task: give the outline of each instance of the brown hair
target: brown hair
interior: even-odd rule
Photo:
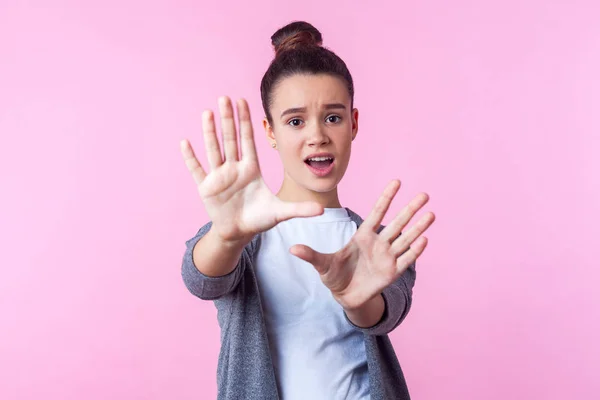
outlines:
[[[296,21],[285,26],[276,31],[270,38],[275,51],[275,55],[261,82],[261,97],[264,111],[268,121],[272,124],[272,117],[269,109],[272,104],[272,90],[283,79],[296,74],[327,74],[338,77],[346,82],[351,101],[351,107],[353,107],[354,87],[351,75],[344,61],[329,49],[322,47],[322,34],[312,25],[303,21]]]

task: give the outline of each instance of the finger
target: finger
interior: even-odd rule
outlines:
[[[417,258],[422,254],[426,247],[428,242],[428,238],[422,236],[417,239],[410,248],[396,260],[396,273],[398,276],[408,269],[412,264],[416,262]]]
[[[401,234],[401,232],[413,217],[417,211],[421,209],[429,200],[429,196],[425,193],[421,193],[411,200],[401,211],[380,233],[380,237],[391,243],[394,240]]]
[[[435,220],[435,216],[432,212],[428,212],[420,219],[418,223],[413,226],[407,231],[394,240],[391,246],[390,250],[393,255],[397,257],[401,256],[410,246],[411,250],[414,245],[413,242],[416,242],[419,237],[428,229]]]
[[[199,185],[205,178],[206,174],[196,156],[191,145],[187,139],[185,139],[180,142],[180,148],[183,158],[188,169],[191,173],[196,184]]]
[[[221,117],[221,127],[225,157],[225,161],[237,161],[238,159],[237,137],[231,100],[226,96],[219,98],[219,110]]]
[[[290,248],[290,253],[303,260],[313,265],[319,274],[325,274],[328,270],[327,255],[316,251],[309,247],[304,245],[295,245]]]
[[[204,140],[207,154],[208,162],[211,168],[214,169],[222,165],[223,160],[222,159],[221,150],[216,136],[214,116],[211,110],[206,110],[203,114],[202,118],[203,122],[203,126]]]
[[[374,231],[378,229],[394,197],[398,191],[400,187],[400,180],[392,180],[386,187],[383,193],[378,200],[375,206],[364,222],[363,225],[370,229]]]
[[[309,217],[323,214],[324,210],[322,206],[318,203],[309,201],[305,202],[299,202],[295,203],[291,202],[277,201],[275,210],[274,210],[277,223],[298,217]]]
[[[246,159],[252,161],[257,161],[256,147],[255,146],[253,130],[249,108],[245,99],[239,99],[236,104],[237,106],[239,122],[242,159]]]

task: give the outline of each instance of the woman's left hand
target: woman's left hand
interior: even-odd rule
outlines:
[[[292,254],[312,264],[319,273],[323,282],[331,291],[334,297],[346,311],[355,311],[377,296],[388,286],[398,279],[403,272],[422,254],[427,244],[427,238],[420,235],[435,221],[435,215],[431,212],[426,213],[417,223],[405,232],[401,233],[417,211],[427,203],[429,196],[425,193],[418,194],[379,234],[377,231],[393,199],[400,187],[400,181],[394,180],[386,188],[368,217],[360,226],[347,245],[337,252],[329,254],[320,253],[304,245],[295,245],[289,250]]]

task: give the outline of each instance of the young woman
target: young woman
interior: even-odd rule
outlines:
[[[428,200],[428,194],[420,193],[384,228],[380,224],[401,183],[396,180],[389,183],[366,220],[341,205],[337,189],[349,163],[352,143],[358,132],[358,110],[353,107],[353,81],[345,63],[331,51],[321,46],[322,38],[318,30],[306,22],[294,22],[278,30],[271,38],[276,54],[262,80],[261,93],[265,116],[263,123],[268,141],[280,155],[284,170],[283,182],[276,196],[269,190],[261,176],[248,106],[244,99],[237,102],[240,136],[237,136],[232,104],[226,96],[219,99],[223,147],[223,155],[218,141],[212,111],[204,111],[203,128],[209,168],[202,168],[187,139],[181,143],[183,157],[194,179],[210,219],[187,244],[182,269],[184,283],[195,296],[216,303],[221,331],[221,346],[217,375],[218,399],[409,399],[403,374],[387,334],[400,324],[410,309],[416,259],[424,250],[428,240],[422,234],[434,221],[434,213],[426,213],[415,225],[401,233],[414,215]]]

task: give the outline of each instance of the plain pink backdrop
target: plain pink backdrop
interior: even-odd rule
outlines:
[[[1,1],[0,8],[0,399],[214,399],[219,335],[214,306],[187,293],[179,273],[185,243],[207,219],[193,183],[180,158],[179,140],[186,136],[201,151],[201,110],[216,107],[217,95],[245,96],[251,104],[262,171],[270,187],[276,191],[282,177],[279,159],[263,137],[259,82],[272,57],[269,35],[293,19],[306,19],[322,31],[325,43],[346,61],[355,79],[360,125],[349,169],[340,189],[343,204],[366,216],[386,183],[397,177],[404,183],[386,221],[418,192],[428,192],[437,220],[427,235],[430,245],[419,261],[413,308],[405,322],[391,335],[414,399],[596,399],[600,390],[599,310],[600,98],[600,9],[598,1],[426,1],[414,2],[280,1],[218,2],[186,1]]]

